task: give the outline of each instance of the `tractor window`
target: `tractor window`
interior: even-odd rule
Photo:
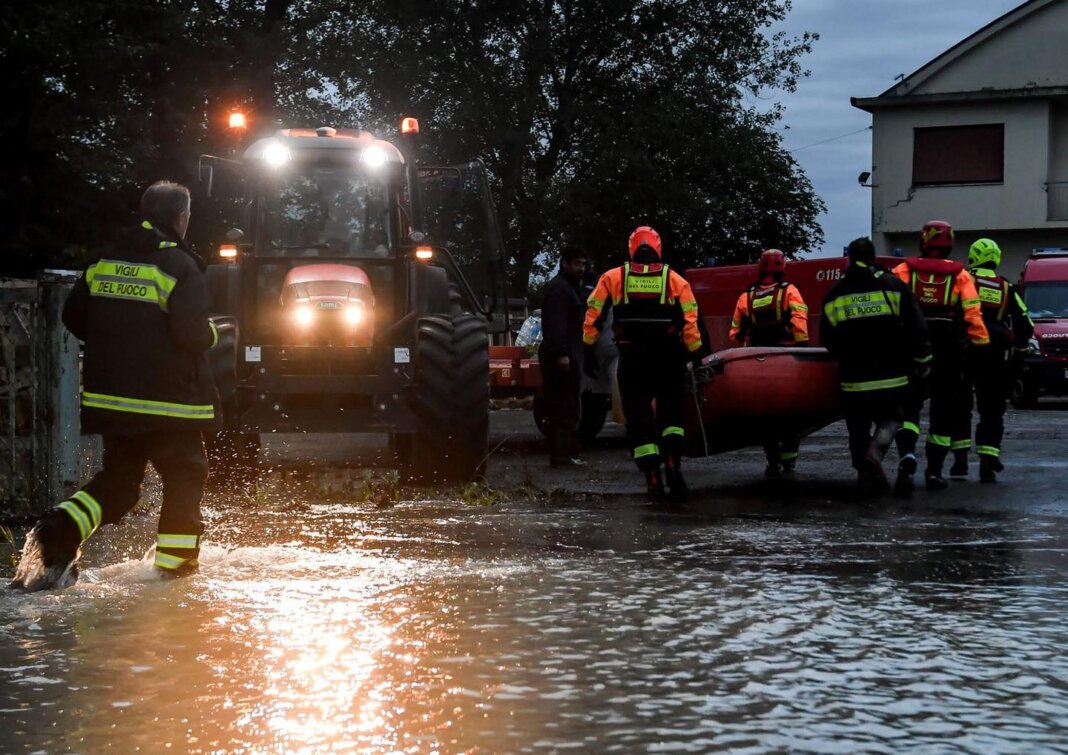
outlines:
[[[263,250],[265,254],[289,256],[296,258],[335,258],[388,257],[390,253],[388,187],[381,181],[351,170],[332,168],[314,168],[305,172],[283,178],[282,183],[264,194]]]

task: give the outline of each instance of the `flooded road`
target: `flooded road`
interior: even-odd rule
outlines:
[[[685,512],[657,511],[626,495],[567,494],[505,501],[488,508],[461,502],[214,504],[201,574],[180,581],[156,581],[143,555],[152,543],[153,510],[96,534],[87,547],[82,580],[68,591],[27,596],[0,590],[0,752],[437,752],[600,751],[1065,752],[1068,733],[1068,514],[1061,453],[1030,461],[1058,490],[1040,495],[1022,482],[1016,487],[955,483],[950,494],[863,508],[821,481],[832,473],[816,470],[787,491],[746,477],[761,468],[759,452],[714,462],[707,476],[728,482],[701,492],[702,468],[692,465],[698,493]],[[521,474],[522,454],[501,462],[502,473]],[[624,464],[602,474],[624,479]]]
[[[1064,520],[1058,517],[952,513],[914,508],[882,512],[804,509],[784,517],[657,513],[633,502],[503,504],[492,509],[421,503],[390,508],[313,506],[294,517],[252,515],[216,523],[201,575],[182,581],[155,581],[146,562],[108,559],[114,548],[148,547],[151,517],[104,535],[81,583],[64,593],[0,597],[0,724],[4,752],[192,751],[221,752],[438,751],[800,749],[897,752],[906,747],[982,752],[1052,750],[1063,745],[1068,727],[1068,584]]]

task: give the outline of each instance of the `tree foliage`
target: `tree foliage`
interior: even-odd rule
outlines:
[[[773,129],[781,113],[769,97],[795,86],[813,35],[790,38],[768,32],[790,10],[787,0],[373,0],[358,5],[342,0],[198,3],[89,0],[80,4],[12,4],[0,10],[0,28],[13,41],[0,55],[6,110],[0,121],[8,156],[1,189],[10,218],[0,238],[5,255],[38,264],[94,245],[135,208],[139,189],[158,176],[192,181],[198,152],[226,148],[221,119],[230,104],[251,104],[261,123],[360,125],[389,137],[400,115],[414,114],[423,121],[425,160],[453,163],[482,155],[488,166],[519,293],[543,252],[571,239],[585,243],[602,266],[619,259],[631,228],[647,223],[659,228],[675,265],[701,264],[707,256],[739,262],[772,245],[794,253],[823,243],[816,219],[823,205]]]

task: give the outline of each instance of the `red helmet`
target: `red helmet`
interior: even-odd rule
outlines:
[[[785,274],[786,261],[784,253],[780,250],[776,249],[769,249],[762,252],[758,264],[758,272],[761,279],[779,279]]]
[[[662,254],[662,248],[661,239],[658,233],[652,228],[648,226],[640,226],[629,236],[629,256],[633,260],[639,248],[644,246],[650,248],[655,254],[657,258],[661,258]]]
[[[954,233],[952,226],[948,222],[937,220],[931,220],[924,225],[921,232],[921,255],[927,257],[948,258],[952,252]]]

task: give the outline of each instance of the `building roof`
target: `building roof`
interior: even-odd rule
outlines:
[[[1068,96],[1068,65],[1064,64],[1063,50],[1065,35],[1068,30],[1068,4],[1061,0],[1028,0],[942,53],[876,97],[853,97],[850,102],[856,107],[869,111],[885,107],[931,103],[967,102]],[[1025,34],[1028,43],[1022,45],[1009,38]]]

